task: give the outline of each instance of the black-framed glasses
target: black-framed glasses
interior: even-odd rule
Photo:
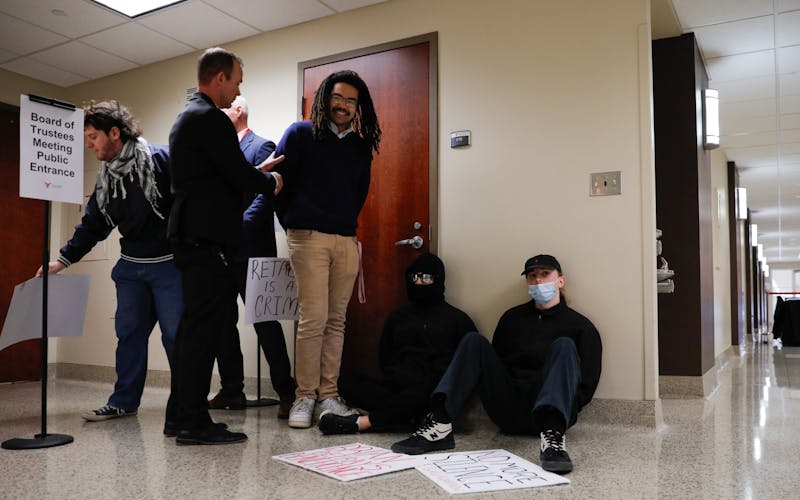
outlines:
[[[356,108],[358,104],[358,100],[354,98],[347,98],[337,93],[332,93],[331,96],[331,102],[336,105],[340,105],[344,104],[346,106],[350,108]]]
[[[420,272],[416,272],[414,273],[408,273],[409,280],[413,283],[419,282],[424,285],[428,285],[433,284],[437,276],[438,275]]]

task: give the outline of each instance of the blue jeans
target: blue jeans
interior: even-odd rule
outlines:
[[[183,298],[180,272],[172,261],[142,264],[120,259],[112,270],[111,276],[116,285],[117,307],[115,318],[115,328],[117,337],[116,360],[117,379],[113,393],[107,404],[127,410],[136,410],[139,406],[146,378],[149,336],[157,320],[162,332],[162,341],[171,369],[174,344],[179,323],[183,310]]]

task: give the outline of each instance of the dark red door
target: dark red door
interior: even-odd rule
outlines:
[[[314,94],[322,80],[334,71],[349,69],[357,72],[368,85],[383,134],[380,151],[373,161],[369,195],[359,218],[358,237],[362,244],[366,297],[366,304],[359,304],[355,292],[348,308],[342,371],[378,372],[378,343],[383,322],[389,312],[406,301],[404,272],[413,259],[428,247],[430,218],[429,213],[429,117],[430,44],[426,42],[312,67],[304,69],[303,116],[308,119]],[[425,245],[419,250],[407,245],[396,246],[395,241],[421,236]]]
[[[2,208],[3,222],[2,238],[0,238],[0,256],[3,256],[3,263],[0,267],[0,323],[4,322],[13,293],[14,286],[32,277],[41,264],[44,239],[44,201],[19,197],[19,108],[0,104],[0,175],[3,180],[0,184],[0,204]],[[8,347],[0,352],[0,382],[32,380],[41,380],[41,340],[28,340]]]

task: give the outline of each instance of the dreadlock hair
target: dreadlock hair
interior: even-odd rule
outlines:
[[[209,83],[219,72],[223,72],[226,78],[230,79],[235,60],[243,69],[244,65],[242,59],[234,53],[219,47],[214,47],[205,50],[198,60],[197,69],[197,75],[198,83],[203,84]]]
[[[123,143],[133,139],[137,139],[142,133],[138,122],[127,107],[120,105],[118,101],[114,100],[98,102],[92,101],[88,104],[84,106],[84,127],[90,126],[107,134],[113,127],[117,127],[120,132],[120,137]]]
[[[311,111],[312,132],[315,140],[321,140],[329,127],[329,107],[333,87],[337,83],[346,83],[358,89],[358,104],[353,123],[353,129],[364,140],[369,151],[379,153],[379,146],[382,134],[367,85],[356,72],[349,70],[334,72],[326,78],[317,89]]]

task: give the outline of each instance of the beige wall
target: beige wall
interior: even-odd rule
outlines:
[[[571,305],[595,322],[604,341],[604,369],[597,397],[635,400],[656,398],[654,238],[655,222],[650,103],[650,35],[647,0],[532,2],[528,0],[504,1],[501,8],[491,2],[459,0],[397,0],[225,45],[245,60],[244,92],[251,105],[251,126],[260,134],[277,140],[289,123],[297,118],[297,62],[431,32],[439,34],[439,144],[446,144],[450,130],[471,129],[474,146],[465,150],[439,149],[440,254],[448,266],[448,300],[467,311],[489,338],[502,311],[528,299],[519,271],[524,259],[540,251],[556,254],[564,267]],[[195,54],[67,89],[73,102],[114,97],[133,107],[150,142],[165,142],[174,117],[182,108],[185,89],[194,85]],[[112,259],[76,264],[72,271],[93,274],[92,303],[84,337],[59,341],[58,361],[113,366],[113,285],[108,277]],[[622,171],[622,196],[588,197],[590,172]],[[247,375],[255,374],[254,337],[246,326],[243,345]],[[158,341],[151,342],[151,367],[165,369],[167,364]],[[70,235],[69,222],[56,229],[62,239]],[[97,167],[87,160],[87,175]]]
[[[713,251],[714,324],[714,357],[718,356],[731,346],[731,312],[730,304],[731,290],[730,267],[730,239],[728,197],[727,179],[728,175],[727,158],[722,150],[712,150],[710,159],[711,171],[712,229]]]

